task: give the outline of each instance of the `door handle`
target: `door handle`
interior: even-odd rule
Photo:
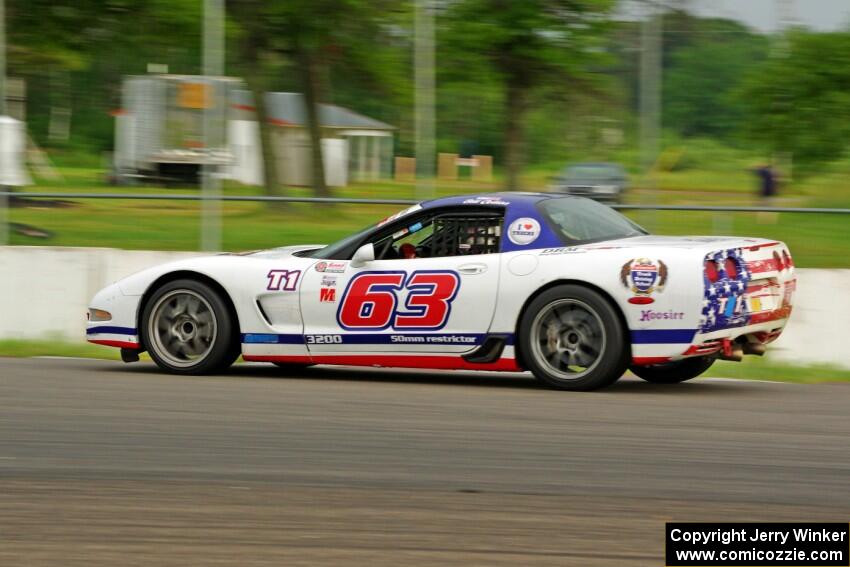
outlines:
[[[471,275],[480,274],[486,272],[487,268],[486,264],[467,264],[459,267],[458,270],[459,272],[466,275]]]

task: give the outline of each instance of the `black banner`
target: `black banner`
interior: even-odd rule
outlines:
[[[823,567],[850,566],[850,525],[846,523],[666,523],[666,566],[671,567],[731,566],[740,567],[757,566],[761,567],[784,566]]]

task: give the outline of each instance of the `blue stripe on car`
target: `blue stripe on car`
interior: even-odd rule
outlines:
[[[93,327],[87,328],[86,333],[87,335],[92,334],[105,334],[128,335],[134,336],[137,335],[137,329],[135,328],[114,326],[97,326]]]
[[[454,333],[444,334],[422,333],[412,334],[390,333],[353,334],[337,333],[317,333],[308,335],[312,337],[327,336],[341,336],[341,343],[318,343],[322,344],[362,344],[366,345],[377,344],[416,344],[421,338],[422,344],[459,344],[480,345],[488,335],[484,334]],[[246,333],[241,338],[244,344],[302,344],[306,342],[305,335],[299,334],[282,334]],[[513,336],[510,335],[506,344],[513,344]]]
[[[654,329],[652,330],[635,330],[631,331],[632,344],[676,344],[683,343],[690,344],[697,331],[690,329]]]

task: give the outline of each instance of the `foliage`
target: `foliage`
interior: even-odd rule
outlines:
[[[591,66],[599,62],[604,31],[608,24],[607,16],[614,3],[610,0],[528,0],[520,3],[507,0],[461,0],[449,5],[445,12],[446,27],[443,45],[449,61],[462,67],[489,65],[495,73],[491,77],[502,93],[504,105],[502,151],[506,169],[506,185],[508,189],[518,189],[520,171],[525,159],[525,119],[534,102],[534,94],[546,86],[550,97],[565,103],[576,90],[594,91],[596,86]]]
[[[746,108],[742,100],[734,96],[749,71],[760,64],[766,58],[767,46],[764,38],[750,34],[741,35],[731,34],[724,41],[714,40],[700,40],[672,53],[670,65],[664,76],[663,95],[664,123],[684,136],[710,136],[729,139],[739,132],[747,119]]]
[[[850,127],[850,32],[815,33],[799,30],[789,34],[787,48],[780,50],[763,65],[753,72],[740,93],[740,99],[745,102],[749,117],[747,132],[751,139],[778,153],[791,154],[797,172],[809,170],[823,163],[840,157],[846,148]]]
[[[580,159],[614,159],[635,154],[642,23],[618,18],[614,0],[435,0],[437,43],[437,150],[494,155],[509,187],[518,187],[524,167]],[[850,126],[850,32],[818,33],[798,29],[784,37],[762,35],[732,20],[700,17],[676,8],[662,15],[663,127],[680,138],[714,138],[727,145],[748,145],[749,154],[792,156],[796,174],[844,155]],[[123,75],[145,73],[147,63],[163,63],[174,73],[200,73],[203,0],[6,0],[9,73],[27,80],[29,131],[40,145],[97,154],[112,147],[114,127],[110,112],[120,106]],[[338,104],[397,126],[396,155],[413,154],[413,0],[227,0],[227,73],[245,78],[254,91],[303,91],[313,110],[320,101]],[[58,110],[70,112],[71,139],[47,135]],[[602,131],[620,131],[623,142],[611,143]],[[679,168],[696,156],[685,154]]]

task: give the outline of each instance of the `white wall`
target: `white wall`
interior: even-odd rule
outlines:
[[[50,338],[78,341],[84,340],[85,318],[89,299],[100,289],[110,283],[147,267],[184,257],[197,256],[199,253],[129,251],[93,248],[0,247],[0,339],[19,338]],[[850,367],[850,359],[844,338],[846,325],[850,318],[850,270],[832,270],[800,269],[798,273],[798,287],[791,320],[782,336],[769,350],[771,358],[806,364],[825,363]]]
[[[9,117],[0,115],[0,187],[7,186],[21,186],[30,185],[32,182],[25,168],[26,129],[24,123]]]
[[[794,297],[794,306],[790,321],[780,338],[769,348],[772,358],[800,364],[826,363],[850,368],[850,350],[847,343],[847,326],[850,321],[850,269],[798,269],[797,291]]]
[[[85,341],[85,319],[89,301],[98,290],[110,283],[148,267],[183,257],[199,255],[195,253],[128,251],[98,248],[26,247],[0,247],[0,339],[61,339],[71,341]]]

